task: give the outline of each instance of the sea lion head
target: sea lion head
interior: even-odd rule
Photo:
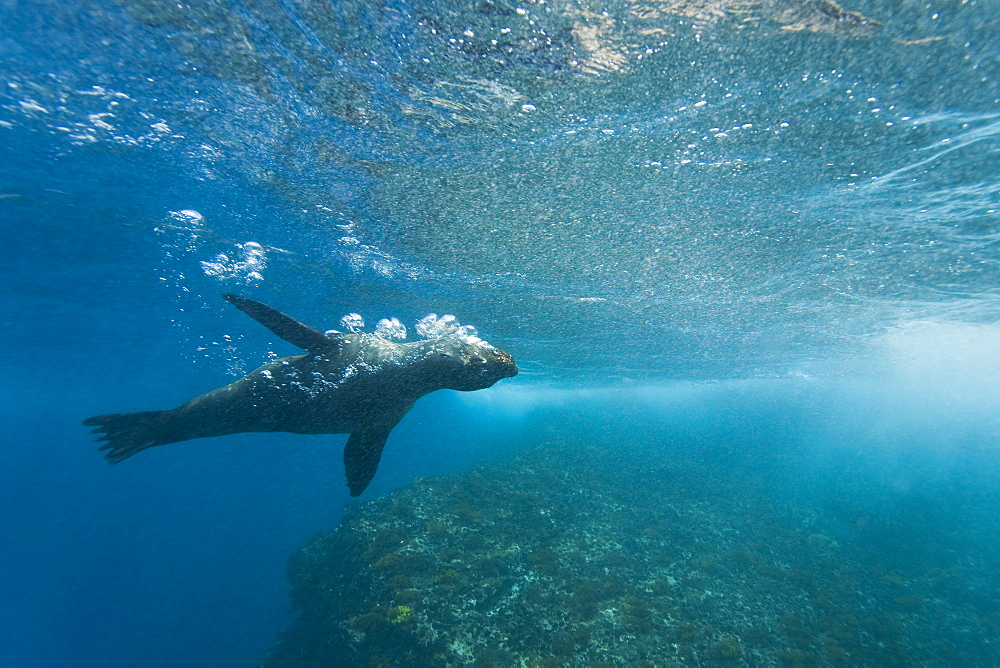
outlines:
[[[515,376],[518,372],[517,366],[510,354],[476,338],[468,339],[452,336],[442,336],[433,343],[427,362],[433,367],[435,377],[444,389],[463,391],[471,391],[488,388],[501,379]]]

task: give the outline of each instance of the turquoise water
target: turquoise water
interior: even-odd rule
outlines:
[[[7,378],[1,397],[8,437],[2,452],[0,663],[7,665],[245,665],[257,663],[294,621],[284,562],[314,536],[333,530],[349,502],[339,453],[345,437],[246,434],[159,448],[109,469],[78,422],[92,414],[171,408],[293,349],[222,301],[221,292],[246,294],[324,330],[350,312],[412,324],[428,313],[452,313],[514,356],[522,373],[480,393],[436,393],[420,401],[390,437],[382,467],[361,502],[379,499],[422,478],[464,473],[481,464],[523,466],[517,454],[566,446],[650,454],[734,475],[743,487],[773,486],[771,526],[834,539],[852,570],[868,564],[914,590],[890,597],[893,637],[840,645],[856,663],[885,663],[872,648],[892,640],[902,658],[938,665],[995,664],[996,598],[998,374],[1000,17],[993,3],[884,1],[606,2],[172,2],[124,0],[94,3],[0,3],[0,271]],[[776,661],[832,661],[829,646],[752,648],[755,625],[728,623],[661,662]],[[928,609],[943,616],[941,638],[918,649],[911,641]],[[600,656],[576,634],[557,656],[612,661],[632,653]],[[494,660],[557,661],[555,651],[520,646]],[[759,555],[726,561],[720,547],[688,559],[713,558],[735,578]],[[928,588],[935,568],[949,574],[945,593]],[[595,498],[623,504],[593,481]],[[593,502],[567,526],[585,527]],[[685,494],[664,474],[671,499]],[[608,596],[602,608],[635,606]]]

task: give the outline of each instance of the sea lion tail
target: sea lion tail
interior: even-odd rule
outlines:
[[[147,448],[176,441],[165,433],[166,417],[173,411],[147,411],[131,413],[102,415],[89,418],[83,421],[83,425],[96,427],[91,433],[102,434],[97,440],[107,442],[98,449],[107,451],[105,457],[109,464],[115,464]]]

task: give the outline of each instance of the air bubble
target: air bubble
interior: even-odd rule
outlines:
[[[406,327],[395,317],[390,319],[382,319],[376,324],[375,335],[388,340],[397,340],[401,341],[406,339]]]
[[[426,316],[417,322],[415,326],[418,335],[425,338],[436,338],[450,333],[455,331],[460,327],[454,315],[444,315],[440,317],[433,313]]]
[[[340,326],[349,332],[356,333],[363,331],[365,325],[363,317],[359,314],[355,313],[350,313],[343,316],[340,321]]]

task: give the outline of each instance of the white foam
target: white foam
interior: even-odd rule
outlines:
[[[350,313],[343,316],[340,321],[340,326],[349,332],[356,333],[363,331],[365,325],[363,317],[359,314],[355,313]]]
[[[193,224],[202,224],[205,218],[197,210],[185,209],[184,210],[174,211],[170,211],[168,214],[178,222]]]
[[[236,245],[235,251],[228,253],[220,253],[215,256],[212,261],[201,261],[200,265],[204,273],[209,276],[237,282],[247,285],[263,282],[263,272],[267,263],[266,250],[259,244],[253,241]]]
[[[435,314],[431,313],[418,321],[415,326],[418,335],[424,338],[437,338],[458,330],[460,326],[455,316],[449,314],[439,317]]]
[[[448,335],[449,336],[465,343],[490,347],[490,345],[478,337],[478,332],[474,326],[462,326]]]
[[[375,335],[388,340],[405,340],[407,335],[405,326],[395,317],[390,319],[383,319],[378,322],[376,326]]]

